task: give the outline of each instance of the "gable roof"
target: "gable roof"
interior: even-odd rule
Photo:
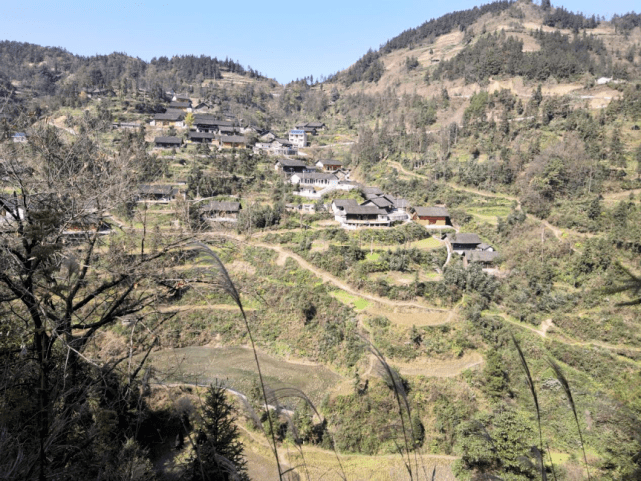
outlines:
[[[322,159],[316,162],[319,163],[324,166],[329,165],[337,165],[341,166],[343,165],[342,162],[338,161],[339,160],[326,159]]]
[[[297,176],[301,179],[327,180],[336,180],[339,178],[335,175],[330,173],[314,172],[305,172],[301,173],[296,173],[291,176]]]
[[[181,111],[175,111],[173,112],[158,113],[154,115],[154,120],[161,120],[178,121],[183,119],[185,114]]]
[[[215,137],[213,133],[204,132],[200,132],[190,131],[189,134],[189,138],[192,139],[214,139],[214,136]]]
[[[344,208],[348,206],[357,206],[358,204],[356,200],[354,199],[337,199],[333,201],[333,202],[335,206],[340,208]]]
[[[237,212],[242,209],[240,202],[226,201],[211,201],[207,203],[200,206],[200,211],[217,212]]]
[[[171,103],[170,101],[169,108],[179,109],[192,107],[191,106],[191,102],[186,102],[172,101]]]
[[[317,128],[321,128],[325,126],[326,125],[322,122],[309,122],[305,125],[308,127],[316,129]]]
[[[243,136],[234,135],[228,136],[223,135],[223,136],[219,137],[221,142],[234,143],[245,143],[246,141],[245,137]]]
[[[428,207],[418,206],[413,208],[418,216],[425,217],[449,217],[449,211],[444,207]]]
[[[481,244],[481,240],[476,233],[451,233],[447,235],[447,239],[452,243],[463,244],[477,244],[475,245]]]
[[[386,215],[387,213],[386,211],[375,206],[371,205],[348,205],[344,207],[345,214],[350,215],[370,215],[374,214],[379,215]]]
[[[298,159],[294,159],[282,158],[277,161],[277,163],[284,167],[308,167],[306,163]]]
[[[142,184],[138,186],[138,194],[164,195],[171,195],[175,190],[172,184]]]
[[[380,196],[372,199],[367,200],[367,201],[360,205],[374,205],[380,208],[384,208],[385,209],[393,206],[393,203],[384,196]]]
[[[500,255],[497,251],[493,251],[466,250],[463,254],[469,262],[493,262]]]
[[[182,144],[182,139],[181,137],[169,136],[161,136],[159,137],[155,137],[154,142],[156,143],[177,144]]]
[[[384,194],[382,190],[380,188],[376,187],[363,187],[361,190],[363,194],[368,195],[370,195],[379,196]]]
[[[175,94],[176,99],[183,100],[190,100],[190,96],[184,93],[183,93],[181,94]]]
[[[287,139],[280,138],[276,138],[271,142],[277,142],[285,146],[290,146],[294,144]]]
[[[218,120],[215,116],[208,114],[194,114],[194,125],[222,126],[226,126],[230,127],[233,126],[233,122],[224,120]]]

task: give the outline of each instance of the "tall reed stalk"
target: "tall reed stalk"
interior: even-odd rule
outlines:
[[[562,387],[571,407],[575,420],[582,448],[587,475],[589,480],[591,479],[587,459],[583,438],[578,418],[576,407],[569,384],[559,365],[555,361],[548,357],[548,362],[552,368],[556,376]]]
[[[538,456],[541,470],[541,477],[543,481],[547,481],[547,476],[543,460],[543,455],[544,451],[543,448],[542,427],[539,402],[538,401],[538,397],[535,388],[533,379],[524,355],[518,342],[512,333],[511,334],[512,340],[518,352],[521,363],[526,376],[526,380],[532,396],[535,405],[537,417],[540,441],[539,452]]]
[[[214,268],[216,272],[214,279],[220,288],[232,298],[240,310],[251,345],[256,365],[265,407],[267,410],[269,405],[266,387],[262,373],[256,347],[248,320],[239,294],[227,271],[222,262],[214,251],[204,244],[200,243],[196,243],[200,252],[212,259]],[[272,451],[274,455],[278,471],[280,481],[283,481],[283,473],[280,462],[274,428],[272,419],[268,411],[268,418],[272,443]]]

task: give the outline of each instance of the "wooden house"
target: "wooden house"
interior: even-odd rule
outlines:
[[[177,110],[179,110],[186,113],[188,112],[192,112],[192,108],[191,101],[187,102],[183,102],[173,101],[169,103],[168,109]]]
[[[160,137],[155,137],[154,141],[156,148],[180,148],[182,145],[182,137],[166,136],[162,136]]]
[[[489,268],[494,267],[495,264],[500,255],[495,251],[470,250],[468,251],[464,251],[463,256],[463,263],[466,268],[473,263],[480,263],[483,268]]]
[[[451,222],[448,210],[444,207],[414,207],[413,211],[412,219],[422,224],[442,226],[451,225]]]
[[[306,163],[298,159],[294,159],[282,158],[277,161],[275,165],[275,170],[286,173],[302,173],[310,170]]]
[[[211,201],[204,204],[199,207],[199,212],[204,220],[217,221],[219,222],[226,221],[236,222],[241,209],[242,209],[240,202],[220,201]]]
[[[226,136],[220,136],[219,143],[220,147],[225,149],[238,148],[247,148],[245,137],[236,135]]]
[[[336,199],[331,203],[331,208],[334,214],[344,216],[345,208],[349,206],[352,207],[358,206],[358,202],[354,199]]]
[[[315,164],[320,170],[330,172],[334,172],[342,168],[342,162],[336,160],[324,159],[320,160]]]
[[[221,127],[232,127],[234,123],[230,121],[220,120],[215,117],[211,115],[203,114],[194,114],[194,122],[193,124],[198,132],[209,132],[218,133]]]
[[[463,252],[470,250],[476,250],[477,248],[482,242],[477,234],[471,233],[450,233],[445,236],[445,240],[451,247],[451,249],[459,254],[463,254]]]
[[[355,205],[344,205],[342,216],[340,216],[340,222],[344,225],[354,227],[378,227],[389,226],[391,222],[386,211],[373,205]]]
[[[138,202],[150,201],[165,202],[169,202],[175,199],[179,189],[174,188],[172,184],[143,184],[138,186],[137,199]]]
[[[180,111],[170,112],[155,114],[153,119],[151,123],[152,126],[156,126],[169,127],[167,126],[183,127],[185,126],[184,119],[184,113]]]
[[[370,199],[384,195],[383,191],[380,188],[376,187],[362,187],[361,191],[364,197],[369,200]]]
[[[193,143],[210,144],[212,143],[216,135],[212,133],[202,132],[198,132],[190,131],[188,135],[189,141]]]

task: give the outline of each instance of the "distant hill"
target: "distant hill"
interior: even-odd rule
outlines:
[[[343,91],[382,92],[389,88],[397,89],[397,93],[416,92],[423,95],[438,94],[443,87],[466,96],[494,82],[513,84],[515,94],[529,94],[531,89],[517,88],[524,83],[552,81],[556,84],[579,82],[585,85],[600,77],[626,80],[638,76],[641,38],[641,16],[634,13],[614,16],[610,21],[569,11],[560,6],[545,8],[524,0],[517,2],[499,1],[471,9],[447,14],[405,31],[386,42],[376,51],[371,50],[351,66],[335,75],[328,82]]]
[[[150,89],[156,87],[163,89],[179,88],[185,84],[211,79],[222,79],[225,71],[249,78],[264,78],[260,73],[235,61],[229,59],[221,60],[215,57],[189,55],[153,58],[150,62],[121,53],[85,57],[73,54],[62,48],[56,47],[45,47],[29,43],[10,41],[0,41],[0,81],[8,81],[31,89],[36,94],[49,95],[59,93],[61,89],[72,89],[120,88],[123,82],[129,82],[133,87]]]

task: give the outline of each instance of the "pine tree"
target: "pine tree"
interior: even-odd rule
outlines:
[[[233,479],[248,480],[243,444],[239,440],[240,435],[236,425],[235,410],[232,404],[227,400],[224,388],[218,384],[210,386],[205,402],[203,416],[203,423],[197,435],[196,444],[196,452],[190,463],[190,475],[188,479],[200,481],[226,481]]]

